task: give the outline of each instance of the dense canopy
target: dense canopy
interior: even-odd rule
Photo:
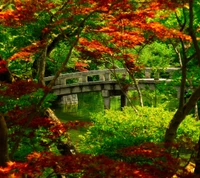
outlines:
[[[0,150],[0,177],[57,177],[61,176],[90,177],[171,177],[175,174],[180,177],[199,176],[200,172],[200,143],[197,139],[199,133],[195,130],[198,125],[198,109],[200,94],[199,68],[200,62],[200,45],[199,41],[200,35],[200,16],[199,12],[200,2],[195,0],[85,0],[2,0],[0,4]],[[56,97],[52,92],[52,88],[60,74],[81,71],[125,68],[130,76],[125,83],[120,83],[122,76],[113,75],[119,82],[123,93],[129,100],[129,104],[133,111],[125,110],[118,114],[119,118],[111,111],[102,115],[95,115],[96,119],[89,122],[70,122],[62,123],[50,108]],[[158,85],[160,102],[158,106],[165,109],[158,112],[153,109],[156,105],[150,105],[152,99],[144,99],[146,95],[151,98],[152,94],[151,90],[142,91],[138,84],[138,76],[140,77],[145,67],[151,67],[155,73],[162,68],[162,72],[168,67],[179,67],[180,71],[172,77],[172,89],[165,83]],[[164,134],[159,130],[157,137],[151,136],[145,129],[149,126],[153,130],[156,123],[148,119],[152,119],[151,112],[161,119],[172,116],[167,125],[163,126]],[[87,129],[90,134],[83,137],[82,146],[77,147],[72,144],[68,131],[72,129],[77,129],[81,127]],[[196,165],[194,174],[188,173],[179,158],[180,147],[183,151],[192,150],[190,161]],[[193,123],[186,123],[188,130],[178,131],[180,125],[187,115]],[[133,135],[138,122],[133,120],[141,118],[140,124],[146,118],[146,126],[138,125],[138,136]],[[126,90],[129,85],[134,85],[137,90],[130,95]],[[179,98],[174,97],[174,87],[179,86]],[[99,148],[100,143],[103,137],[109,138],[107,142]],[[54,76],[50,83],[45,83],[45,76]],[[113,120],[106,128],[106,119]],[[114,124],[124,119],[119,127]],[[130,142],[124,142],[123,133]],[[193,148],[185,148],[186,144],[191,144]],[[195,138],[190,134],[194,128]],[[146,106],[151,106],[152,110],[146,110]],[[167,110],[174,112],[171,116]],[[144,134],[145,141],[140,138]],[[159,115],[162,111],[166,116]],[[129,116],[135,116],[132,121]],[[119,146],[123,141],[124,146]],[[109,134],[114,135],[111,139]],[[129,132],[125,134],[126,128]],[[193,114],[193,118],[188,114]]]

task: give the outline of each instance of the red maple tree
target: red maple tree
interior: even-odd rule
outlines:
[[[178,7],[182,6],[183,2],[178,0],[164,1],[165,0],[150,1],[138,3],[128,0],[101,0],[97,1],[91,0],[81,0],[77,1],[69,0],[64,3],[57,3],[46,0],[26,1],[17,0],[13,2],[13,8],[5,7],[0,13],[0,24],[6,27],[17,28],[26,24],[36,22],[39,14],[46,13],[51,14],[50,17],[55,19],[41,29],[41,40],[35,41],[19,50],[7,59],[0,61],[0,74],[8,71],[7,62],[18,59],[29,61],[32,56],[40,52],[53,45],[53,41],[60,40],[59,38],[52,38],[51,33],[58,31],[57,37],[62,37],[61,40],[68,39],[72,45],[60,70],[55,75],[54,82],[62,71],[62,67],[67,63],[74,48],[80,53],[80,60],[76,64],[77,69],[81,70],[88,65],[81,60],[81,56],[89,56],[100,62],[104,57],[109,57],[123,62],[125,67],[132,72],[141,69],[137,64],[137,57],[130,54],[126,51],[139,45],[150,43],[157,38],[163,39],[174,38],[181,38],[186,40],[190,40],[187,36],[174,29],[169,29],[154,20],[158,10],[164,10],[173,11]],[[151,165],[147,164],[139,165],[135,163],[129,163],[125,161],[113,160],[102,155],[95,156],[79,154],[73,155],[61,155],[51,152],[49,148],[52,144],[62,144],[61,139],[70,128],[76,128],[89,123],[70,122],[65,124],[55,122],[51,119],[43,115],[44,107],[44,101],[54,83],[52,82],[49,88],[35,82],[26,80],[19,80],[10,84],[2,82],[0,92],[2,99],[0,105],[7,111],[3,115],[8,127],[13,132],[9,134],[10,140],[14,144],[11,150],[12,156],[19,146],[22,137],[27,138],[30,140],[38,134],[36,129],[41,129],[43,133],[43,138],[47,138],[48,142],[40,141],[39,143],[42,151],[30,153],[24,161],[18,162],[14,160],[1,165],[0,172],[0,177],[19,177],[25,175],[32,177],[38,177],[42,175],[47,167],[50,171],[49,175],[77,173],[82,177],[161,177],[166,177],[173,176],[179,168],[176,160],[157,146],[151,144],[143,146],[127,148],[121,151],[122,156],[129,156],[142,155],[142,157],[153,160]],[[27,95],[30,99],[30,105],[19,105],[17,100],[22,99]],[[40,90],[43,92],[44,96],[35,101],[38,96],[34,94]],[[167,161],[161,161],[158,157],[162,156]],[[65,32],[70,25],[70,32]],[[0,139],[5,136],[0,134]],[[93,21],[98,23],[96,24],[90,23]]]

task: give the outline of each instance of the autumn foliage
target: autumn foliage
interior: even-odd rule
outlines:
[[[0,75],[8,71],[8,63],[19,59],[29,62],[40,57],[42,52],[49,49],[50,53],[56,42],[60,40],[67,41],[67,45],[76,50],[76,54],[78,59],[75,63],[75,69],[81,71],[85,71],[90,68],[85,60],[89,59],[97,63],[103,63],[105,58],[114,59],[123,63],[123,66],[132,73],[139,70],[143,67],[138,65],[137,56],[131,55],[129,50],[137,46],[148,44],[157,39],[166,40],[172,38],[181,39],[190,41],[189,37],[177,30],[167,28],[162,23],[157,22],[156,18],[167,18],[157,12],[166,10],[169,13],[175,11],[177,7],[183,6],[184,2],[180,0],[158,0],[146,1],[139,3],[127,0],[78,0],[80,1],[69,0],[65,2],[44,0],[13,0],[12,8],[6,6],[0,12],[0,24],[6,28],[15,28],[17,29],[32,23],[37,23],[40,17],[46,20],[40,27],[40,38],[29,40],[29,44],[19,48],[11,55],[6,59],[0,61]],[[171,177],[175,174],[179,174],[178,169],[183,177],[190,177],[179,164],[178,160],[173,158],[162,146],[149,143],[143,145],[126,148],[118,151],[121,159],[112,159],[103,155],[89,155],[79,153],[75,155],[61,155],[57,146],[69,139],[66,135],[69,129],[76,129],[80,127],[86,127],[92,123],[73,122],[63,123],[57,123],[43,113],[48,108],[51,101],[50,95],[51,89],[36,82],[31,78],[28,80],[19,80],[10,84],[2,82],[0,85],[0,112],[4,115],[9,131],[9,143],[11,155],[11,161],[7,163],[8,167],[0,168],[0,177],[18,177],[26,175],[31,178],[36,178],[42,176],[77,174],[80,177],[86,178],[103,177],[114,177],[118,178],[125,177],[131,177],[160,178]],[[18,150],[27,142],[34,145],[21,160],[16,155]],[[66,58],[66,63],[70,57]]]
[[[7,66],[7,62],[4,60],[0,60],[0,73],[4,73],[8,71]]]
[[[25,106],[21,106],[16,103],[7,113],[7,118],[6,120],[9,130],[10,128],[9,139],[11,143],[16,143],[20,135],[25,139],[31,140],[40,135],[37,134],[42,134],[42,138],[36,143],[40,146],[40,149],[28,154],[24,160],[25,161],[11,161],[7,163],[9,165],[5,168],[0,168],[0,177],[5,178],[9,175],[13,177],[19,177],[25,175],[34,178],[42,176],[45,176],[61,174],[65,175],[72,174],[76,174],[84,178],[95,177],[133,177],[162,178],[171,177],[176,174],[178,177],[180,173],[182,177],[193,177],[184,168],[179,166],[179,160],[170,155],[164,148],[163,144],[146,143],[139,146],[133,146],[119,150],[112,150],[118,152],[120,159],[112,159],[103,155],[97,155],[97,156],[79,153],[75,155],[61,155],[61,154],[49,151],[49,148],[53,148],[53,145],[62,143],[61,141],[63,138],[68,139],[65,134],[69,129],[77,129],[80,127],[86,127],[92,123],[72,122],[70,122],[57,124],[47,117],[44,117],[40,112],[36,111],[36,107],[34,107],[34,103]],[[19,81],[12,84],[6,84],[1,90],[1,96],[7,97],[11,100],[2,100],[1,106],[9,105],[4,102],[15,100],[22,100],[24,95],[28,95],[33,98],[35,98],[34,92],[41,89],[48,93],[48,88],[42,86],[33,82]],[[35,144],[32,140],[32,144]],[[23,88],[27,90],[22,90]]]
[[[48,152],[39,152],[41,153],[34,152],[27,156],[27,161],[23,163],[15,162],[9,162],[8,167],[4,169],[0,169],[1,175],[6,177],[7,174],[14,171],[12,175],[14,177],[18,177],[25,174],[32,178],[42,176],[44,176],[45,169],[50,168],[49,175],[63,174],[63,175],[79,173],[83,178],[103,177],[107,178],[112,177],[134,177],[138,178],[142,177],[153,178],[163,178],[177,176],[181,176],[182,178],[186,178],[193,177],[192,174],[188,173],[185,169],[179,166],[179,162],[168,154],[163,148],[158,145],[151,143],[147,143],[140,146],[135,146],[123,149],[119,151],[124,158],[122,159],[127,159],[128,161],[113,160],[103,155],[93,156],[92,155],[80,154],[68,156],[55,155],[54,153]]]

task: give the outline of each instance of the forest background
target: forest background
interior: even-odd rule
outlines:
[[[199,73],[200,58],[199,35],[199,10],[200,3],[196,0],[171,0],[167,1],[159,0],[138,1],[134,0],[101,0],[97,1],[73,0],[34,0],[3,0],[0,4],[0,52],[1,56],[0,63],[0,91],[1,95],[0,122],[0,172],[2,177],[118,177],[171,177],[175,175],[181,177],[198,176],[200,172],[200,153],[198,103],[200,96]],[[137,90],[134,95],[138,98],[138,102],[129,100],[132,106],[118,112],[108,111],[104,113],[97,114],[90,123],[73,122],[61,123],[50,108],[52,102],[56,97],[50,92],[56,80],[61,73],[99,69],[112,69],[124,67],[131,77],[127,85],[135,85]],[[137,79],[144,67],[151,67],[156,71],[161,67],[165,69],[170,66],[175,67],[180,67],[180,71],[174,74],[172,85],[180,85],[179,99],[177,100],[173,88],[164,83],[160,86],[160,102],[157,108],[147,107],[143,100],[143,94],[149,95],[140,90]],[[82,142],[77,147],[72,144],[68,132],[70,128],[86,127],[88,131],[82,138]],[[185,169],[185,165],[191,162],[195,163],[195,170],[192,174]],[[45,84],[44,77],[54,74],[54,78],[49,84]]]

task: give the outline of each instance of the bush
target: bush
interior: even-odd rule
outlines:
[[[92,122],[93,120],[93,125],[89,127],[89,128],[85,135],[81,136],[81,142],[79,148],[81,152],[88,153],[95,155],[103,154],[108,156],[114,158],[118,157],[117,150],[130,146],[138,146],[142,144],[148,142],[161,143],[163,142],[165,132],[168,125],[174,114],[174,112],[165,111],[163,108],[153,108],[147,107],[139,108],[139,114],[136,114],[131,107],[125,107],[123,111],[115,111],[109,110],[104,113],[100,113],[93,115]],[[187,116],[187,117],[180,126],[178,130],[178,138],[181,138],[181,136],[185,136],[190,137],[193,142],[197,142],[198,137],[199,133],[199,127],[195,119],[191,116]]]

